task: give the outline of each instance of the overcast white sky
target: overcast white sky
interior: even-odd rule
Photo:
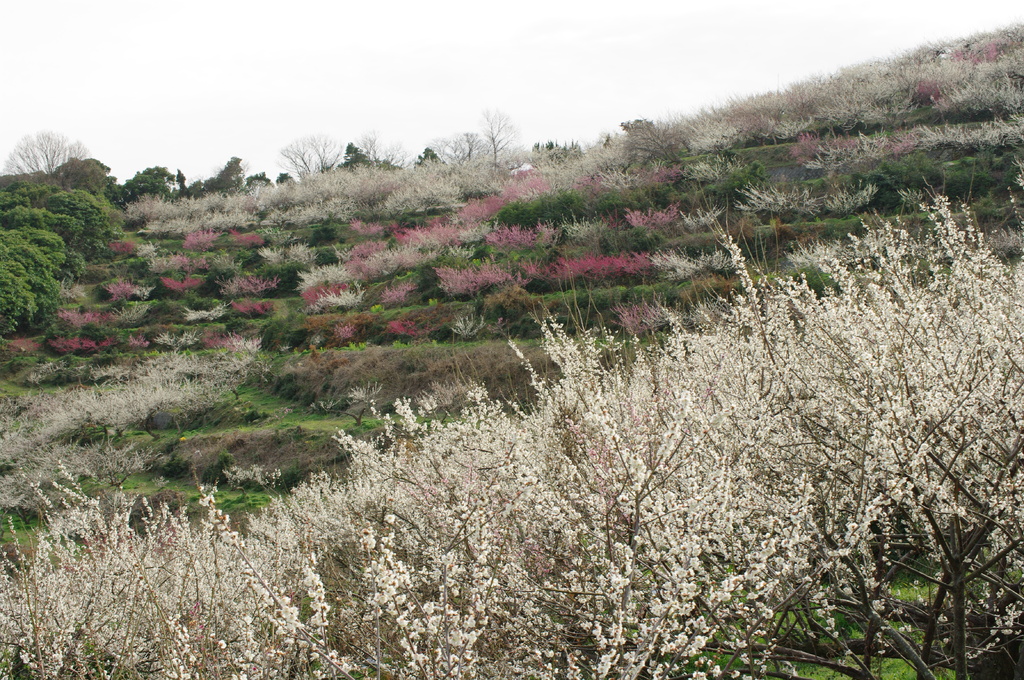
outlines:
[[[190,180],[210,175],[233,155],[244,158],[250,171],[278,175],[278,150],[302,134],[324,133],[345,142],[374,129],[384,143],[400,143],[414,156],[434,138],[478,129],[483,109],[503,110],[518,124],[524,145],[551,139],[590,142],[622,121],[691,111],[738,96],[761,92],[860,62],[886,57],[931,41],[995,29],[1024,21],[1024,7],[1018,2],[991,0],[862,0],[838,3],[833,0],[580,1],[576,0],[334,0],[176,0],[50,0],[0,3],[0,63],[5,64],[0,105],[0,164],[21,136],[51,129],[83,142],[122,182],[146,167],[161,165],[182,170]]]

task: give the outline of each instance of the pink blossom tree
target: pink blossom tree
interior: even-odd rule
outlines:
[[[637,210],[626,210],[625,219],[628,224],[633,227],[641,227],[650,230],[656,230],[670,225],[679,220],[680,216],[679,205],[673,204],[662,210],[648,209],[643,211]]]
[[[252,275],[239,275],[230,279],[218,282],[223,294],[230,297],[257,297],[277,288],[280,281],[278,277],[263,277]]]
[[[68,309],[60,309],[57,313],[58,318],[62,321],[75,328],[80,328],[88,324],[101,324],[109,322],[113,318],[111,314],[106,312],[88,311],[81,312],[76,310]]]
[[[274,303],[268,300],[262,301],[257,301],[244,299],[242,300],[236,300],[231,302],[231,306],[234,310],[243,315],[252,317],[265,315],[274,309]]]
[[[479,266],[462,269],[447,267],[436,267],[435,272],[438,276],[440,288],[450,295],[465,296],[472,296],[484,289],[494,286],[506,286],[523,285],[526,281],[518,274],[512,274],[505,270],[495,263],[486,263]]]
[[[137,244],[131,241],[116,241],[108,243],[108,247],[115,253],[121,255],[131,255],[135,253]]]
[[[115,302],[127,300],[133,297],[139,299],[146,299],[153,288],[141,286],[130,281],[119,279],[113,282],[103,285],[103,289],[107,292],[111,300]]]
[[[204,283],[203,279],[196,277],[187,276],[180,281],[169,277],[161,277],[160,280],[162,285],[168,290],[179,295],[196,288]]]
[[[187,250],[196,251],[206,251],[210,250],[220,234],[211,230],[199,230],[188,233],[183,240],[182,247]]]
[[[381,303],[387,306],[399,306],[405,302],[410,294],[416,289],[416,284],[407,281],[396,283],[387,287],[381,292],[380,299]]]
[[[262,246],[266,243],[261,235],[254,233],[243,233],[233,229],[229,231],[234,244],[244,248],[252,248]]]

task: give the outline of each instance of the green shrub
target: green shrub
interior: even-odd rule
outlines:
[[[649,230],[643,227],[633,227],[624,229],[608,229],[602,232],[599,239],[599,246],[602,253],[608,255],[616,255],[627,252],[649,252],[658,249],[664,242],[664,237],[660,234]]]
[[[162,474],[168,478],[179,479],[186,477],[191,472],[191,462],[180,453],[176,451],[172,455],[160,468]]]
[[[760,185],[766,183],[769,179],[767,171],[763,163],[755,160],[748,165],[735,171],[726,178],[707,187],[705,192],[713,203],[730,206],[742,198],[740,191],[748,187]]]
[[[221,484],[227,481],[225,470],[234,466],[235,462],[233,455],[227,451],[223,451],[218,454],[216,462],[204,470],[201,476],[201,480],[207,484]]]
[[[335,242],[338,238],[338,225],[333,222],[325,222],[325,223],[313,226],[311,232],[311,245],[315,246]]]
[[[579,192],[570,190],[541,196],[531,201],[516,201],[508,204],[499,210],[494,219],[499,224],[529,227],[544,222],[553,225],[557,225],[587,216],[588,212],[585,200]]]

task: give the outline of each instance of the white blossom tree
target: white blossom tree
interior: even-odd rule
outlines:
[[[70,514],[57,514],[21,567],[5,573],[0,590],[0,639],[19,652],[2,658],[45,678],[112,668],[127,678],[148,673],[295,676],[454,678],[526,676],[541,678],[804,678],[800,665],[858,680],[882,680],[895,663],[927,680],[947,671],[977,680],[1020,677],[1024,636],[1024,482],[1020,420],[1024,411],[1024,271],[994,259],[977,229],[939,202],[932,210],[934,229],[919,240],[888,224],[843,249],[822,252],[818,264],[835,285],[817,294],[802,280],[750,275],[736,247],[731,250],[743,287],[732,305],[677,326],[656,346],[596,337],[572,338],[549,325],[544,346],[562,371],[554,380],[534,379],[535,403],[511,409],[473,389],[458,420],[441,422],[401,401],[377,441],[339,438],[353,460],[343,480],[320,475],[250,520],[243,536],[214,507],[197,527],[158,513],[141,533],[128,530],[126,517],[79,498]]]

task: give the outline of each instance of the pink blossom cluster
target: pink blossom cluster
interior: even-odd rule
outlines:
[[[820,148],[821,142],[819,135],[815,133],[806,133],[798,133],[797,140],[790,149],[790,156],[801,163],[806,163],[814,159]]]
[[[104,348],[112,346],[117,343],[117,337],[108,337],[98,341],[82,337],[56,337],[47,340],[47,344],[56,352],[60,354],[77,353],[92,353]]]
[[[6,347],[10,350],[23,353],[28,353],[38,351],[41,347],[41,345],[30,338],[11,338],[6,341]]]
[[[372,241],[365,241],[354,246],[349,252],[349,260],[364,260],[374,254],[387,249],[387,244],[383,241],[376,240]]]
[[[207,349],[223,349],[234,350],[239,348],[245,341],[244,337],[236,333],[207,333],[202,339],[203,347]]]
[[[950,58],[954,61],[959,61],[968,62],[975,65],[997,61],[1005,49],[1008,45],[1007,41],[1000,39],[996,39],[987,42],[979,46],[958,49],[953,52]]]
[[[218,282],[223,294],[230,297],[257,297],[277,288],[280,281],[278,277],[263,277],[252,275],[239,275],[227,280]]]
[[[396,306],[400,305],[406,301],[408,297],[416,288],[415,284],[407,281],[393,284],[382,291],[380,295],[381,304],[388,306]]]
[[[206,251],[210,249],[219,236],[219,233],[211,230],[201,230],[188,233],[183,240],[182,247],[187,250],[194,251]]]
[[[265,244],[263,237],[255,233],[243,233],[233,229],[229,232],[235,245],[247,248],[259,247]]]
[[[179,294],[189,291],[203,284],[204,280],[196,277],[187,276],[181,281],[168,277],[160,277],[161,284],[166,288],[172,292]]]
[[[913,102],[919,106],[929,106],[940,103],[942,99],[942,87],[940,81],[933,79],[925,79],[918,82],[915,87],[912,98]]]
[[[230,302],[232,308],[241,314],[252,317],[257,316],[261,316],[273,310],[274,306],[273,302],[268,300],[262,301],[258,301],[243,299]]]
[[[113,241],[108,244],[108,246],[114,253],[122,255],[130,255],[135,253],[137,245],[135,242],[129,241]]]
[[[358,234],[365,236],[378,236],[388,231],[390,227],[381,223],[375,222],[367,222],[357,219],[353,219],[349,225],[352,230]]]
[[[650,230],[655,230],[669,225],[679,219],[680,212],[678,204],[673,204],[662,210],[648,209],[644,211],[636,210],[626,210],[625,219],[628,224],[633,227],[641,227]]]
[[[311,287],[301,292],[301,297],[309,308],[316,308],[321,299],[328,296],[338,294],[350,288],[347,283],[339,283],[328,285],[319,285]]]
[[[343,344],[347,342],[353,338],[356,332],[356,327],[349,323],[337,323],[332,330],[332,334],[337,342]]]
[[[147,348],[151,343],[142,333],[129,336],[126,342],[129,348],[139,350]]]
[[[190,275],[196,271],[208,269],[208,262],[205,257],[191,257],[179,253],[170,255],[167,259],[166,263],[169,270],[176,271],[180,271]]]
[[[655,329],[665,323],[665,312],[660,306],[646,302],[635,304],[614,305],[612,309],[616,315],[616,323],[633,335],[640,335]]]
[[[88,324],[100,324],[105,323],[111,319],[111,313],[91,311],[80,312],[76,310],[68,309],[60,309],[57,313],[58,318],[73,327],[80,328]]]
[[[537,171],[532,169],[515,173],[511,181],[504,189],[500,195],[507,202],[530,199],[551,191],[551,187],[548,181]]]
[[[458,211],[457,216],[458,221],[463,224],[478,224],[493,218],[501,208],[512,200],[504,195],[494,195],[483,198],[477,199],[472,199]]]
[[[535,265],[525,265],[524,270],[527,274],[553,281],[566,282],[576,279],[602,280],[641,276],[650,272],[653,266],[648,256],[641,253],[632,253],[623,255],[611,256],[592,254],[575,258],[561,257],[546,267],[539,267]]]
[[[601,176],[596,174],[579,177],[573,182],[573,188],[581,191],[585,191],[590,194],[596,194],[604,191],[606,187],[604,185]]]
[[[526,281],[518,274],[513,275],[496,264],[492,263],[487,263],[476,267],[461,269],[449,267],[436,267],[435,272],[439,279],[439,287],[450,295],[460,295],[471,296],[484,289],[492,286],[515,285],[523,285]]]
[[[409,320],[401,319],[391,320],[387,325],[387,332],[396,335],[405,335],[413,338],[418,337],[424,333],[423,329],[418,328],[415,323]]]
[[[531,248],[538,244],[542,235],[539,229],[530,229],[514,225],[501,227],[489,233],[485,237],[486,243],[500,250],[511,250]]]
[[[664,184],[673,182],[682,176],[683,172],[681,168],[668,166],[659,165],[651,168],[641,170],[640,174],[643,182],[646,184]]]
[[[418,248],[434,248],[459,244],[462,240],[463,229],[456,225],[442,222],[418,228],[404,229],[395,232],[394,236],[398,244],[409,247]]]
[[[820,153],[824,151],[843,151],[854,152],[860,144],[856,138],[846,137],[835,137],[822,140],[816,133],[801,133],[790,152],[790,156],[802,163],[810,162]]]
[[[130,297],[143,298],[147,295],[150,289],[142,287],[132,282],[118,279],[117,281],[104,285],[103,288],[109,295],[112,301],[120,301],[129,299]]]

